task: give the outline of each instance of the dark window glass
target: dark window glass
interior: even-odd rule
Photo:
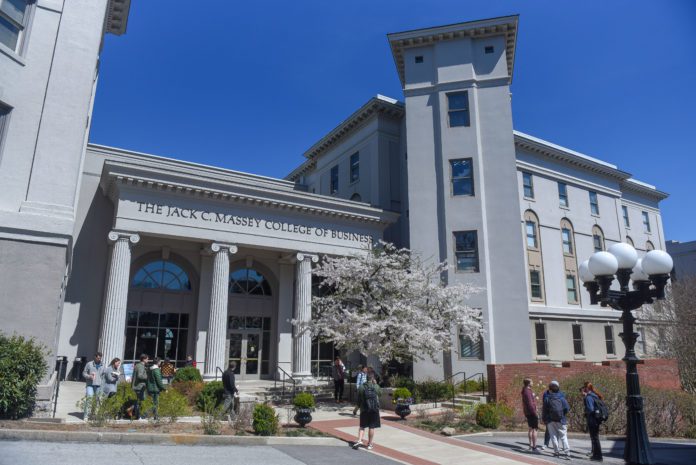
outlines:
[[[415,63],[423,63],[423,56],[415,56]]]
[[[537,247],[536,223],[532,221],[526,221],[525,223],[527,242],[527,247],[536,249]]]
[[[271,296],[272,294],[271,288],[269,282],[261,273],[254,269],[248,268],[243,268],[233,271],[230,275],[229,292],[235,294],[243,294],[265,296]]]
[[[560,183],[559,181],[558,186],[559,204],[563,207],[567,207],[569,206],[567,190],[567,185],[564,183]]]
[[[330,169],[330,194],[334,194],[338,193],[339,186],[338,169],[338,165],[335,166]]]
[[[9,48],[13,51],[17,51],[21,35],[25,27],[27,0],[0,0],[0,42]]]
[[[531,173],[523,172],[523,181],[524,193],[524,197],[533,199],[534,195],[533,178]]]
[[[599,210],[597,193],[590,190],[589,194],[591,210],[591,213],[595,215],[599,215]]]
[[[483,360],[483,342],[480,337],[478,341],[474,342],[468,337],[464,335],[459,335],[460,353],[460,358],[474,358],[479,360]]]
[[[492,46],[486,46],[485,49],[485,54],[490,54],[494,53],[494,47]]]
[[[359,180],[360,174],[360,165],[359,161],[360,161],[359,153],[357,152],[352,154],[350,158],[350,183],[355,182]]]
[[[476,272],[480,271],[479,270],[477,235],[477,231],[462,231],[460,232],[455,232],[455,250],[457,271]]]
[[[594,234],[593,237],[594,252],[602,251],[603,249],[603,241],[602,236],[598,234]]]
[[[531,294],[532,298],[537,299],[541,299],[543,298],[542,294],[542,290],[540,272],[536,270],[530,270],[530,278]]]
[[[607,355],[615,355],[615,346],[614,337],[613,326],[609,325],[604,326],[606,346]]]
[[[448,114],[450,127],[466,126],[470,126],[468,92],[459,92],[447,94],[448,104]]]
[[[547,343],[546,332],[546,327],[544,323],[535,323],[535,331],[536,345],[537,355],[542,356],[548,355]]]
[[[643,210],[642,214],[644,229],[645,232],[651,232],[651,227],[648,212],[644,211]]]
[[[575,355],[584,355],[584,346],[583,341],[582,326],[578,324],[572,324],[572,331],[574,352]]]
[[[576,283],[576,279],[574,275],[566,274],[567,295],[568,303],[578,303],[578,297]]]
[[[627,206],[622,206],[622,211],[624,223],[624,226],[627,228],[631,227],[630,226],[630,222],[629,217],[628,210]]]
[[[136,272],[131,283],[131,287],[145,289],[164,289],[174,291],[191,291],[191,284],[188,275],[181,267],[170,261],[166,260],[156,260],[145,265]]]
[[[472,167],[472,159],[458,159],[456,160],[450,160],[451,170],[451,174],[452,192],[454,196],[463,195],[471,196],[474,195],[474,189]]]
[[[566,228],[562,228],[562,234],[563,250],[564,254],[573,255],[573,250],[572,237],[570,229]]]

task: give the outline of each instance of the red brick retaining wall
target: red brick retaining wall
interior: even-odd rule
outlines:
[[[623,361],[605,361],[600,364],[593,362],[573,361],[563,362],[561,367],[546,363],[506,364],[487,365],[488,385],[491,401],[497,401],[507,386],[517,377],[529,377],[536,382],[541,381],[547,385],[552,379],[561,382],[566,378],[578,374],[598,372],[620,376],[625,376],[625,365]],[[675,359],[646,359],[639,362],[638,369],[641,385],[662,389],[675,390],[681,390],[677,364]]]

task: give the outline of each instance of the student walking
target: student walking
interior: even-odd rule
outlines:
[[[534,393],[531,387],[532,380],[528,378],[523,380],[523,387],[521,392],[524,414],[526,418],[528,426],[528,438],[530,451],[535,452],[537,451],[537,432],[539,425],[539,420],[537,412],[537,405]]]
[[[343,396],[345,381],[345,367],[341,360],[340,356],[336,356],[332,368],[332,376],[334,383],[334,395],[336,403],[341,403]]]
[[[567,417],[570,407],[565,397],[564,393],[560,391],[560,387],[558,382],[554,380],[549,385],[549,393],[544,401],[542,418],[547,418],[549,421],[547,425],[551,440],[551,444],[554,450],[554,456],[561,457],[560,450],[562,450],[564,459],[570,460],[570,450],[567,437]]]
[[[153,417],[156,421],[158,418],[158,401],[160,392],[164,391],[165,387],[162,381],[162,374],[159,366],[160,360],[158,357],[154,357],[152,365],[148,369],[147,390],[148,394],[153,398]]]
[[[141,419],[141,405],[147,394],[148,371],[147,366],[149,362],[149,356],[146,354],[141,354],[140,358],[140,362],[135,365],[134,368],[132,383],[132,387],[136,395],[136,401],[132,410],[129,409],[128,413],[133,415],[134,419]]]
[[[235,374],[236,364],[234,361],[230,361],[227,370],[223,373],[222,378],[223,386],[224,390],[223,395],[223,414],[227,414],[230,421],[236,414],[234,410],[234,403],[235,395],[238,391],[236,385]]]
[[[362,365],[358,365],[358,373],[356,377],[356,390],[359,394],[360,387],[367,381],[367,367]],[[357,399],[353,412],[353,416],[356,416],[357,412],[360,408],[360,403]]]
[[[358,393],[360,405],[360,418],[358,439],[352,446],[355,450],[364,445],[363,441],[365,429],[368,429],[368,440],[367,449],[372,450],[374,443],[374,439],[375,429],[381,427],[380,410],[379,397],[380,399],[381,390],[375,379],[374,374],[369,374],[366,382],[361,387]]]
[[[599,405],[603,397],[594,387],[591,382],[586,381],[581,391],[584,398],[584,406],[588,429],[591,441],[591,451],[590,460],[595,461],[603,461],[603,457],[599,437],[599,432],[601,421],[601,415]]]
[[[94,401],[94,396],[99,394],[102,378],[102,372],[103,368],[102,363],[102,352],[96,352],[93,360],[87,363],[82,373],[83,378],[86,384],[85,393],[86,397],[84,403],[83,419],[87,419],[90,406]]]
[[[116,394],[117,390],[117,384],[121,375],[120,370],[121,360],[118,358],[114,358],[106,368],[102,372],[101,393],[109,398]]]

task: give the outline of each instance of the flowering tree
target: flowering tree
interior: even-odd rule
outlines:
[[[446,264],[425,265],[407,249],[399,249],[391,244],[380,242],[369,254],[352,257],[325,257],[313,273],[321,279],[320,296],[314,296],[312,302],[313,318],[306,325],[313,335],[319,335],[334,342],[338,348],[374,355],[384,362],[394,359],[401,361],[410,358],[421,360],[428,356],[432,359],[444,350],[451,350],[453,331],[459,330],[474,341],[478,341],[482,329],[480,312],[466,305],[465,300],[479,290],[471,285],[442,285],[441,277],[447,269]]]

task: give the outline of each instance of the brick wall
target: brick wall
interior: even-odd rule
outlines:
[[[605,361],[600,364],[593,362],[574,361],[564,362],[560,366],[547,363],[508,364],[492,365],[487,365],[488,381],[491,401],[497,401],[505,388],[517,377],[528,377],[537,382],[541,380],[544,384],[548,384],[551,380],[556,380],[562,383],[564,379],[574,375],[586,373],[589,378],[592,373],[614,374],[621,377],[625,376],[625,365],[623,361]],[[677,362],[673,359],[646,359],[639,362],[638,369],[641,385],[662,389],[675,390],[681,390],[678,372]]]

